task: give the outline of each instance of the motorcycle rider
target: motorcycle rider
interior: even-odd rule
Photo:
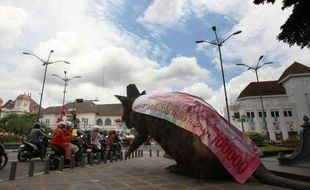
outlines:
[[[46,146],[44,146],[41,140],[42,137],[48,137],[48,135],[44,133],[41,129],[41,124],[39,122],[35,122],[37,123],[34,123],[33,127],[29,135],[29,138],[30,142],[36,145],[40,152],[40,157],[42,160],[45,156],[45,152]]]
[[[69,121],[67,121],[66,124],[65,128],[63,128],[63,130],[67,138],[66,137],[67,143],[71,144],[70,145],[70,148],[72,153],[75,154],[78,152],[79,148],[77,145],[71,143],[71,137],[73,137],[72,132],[73,127],[73,123]]]
[[[65,157],[66,160],[70,160],[71,152],[72,154],[70,144],[68,139],[71,137],[67,136],[64,130],[65,126],[66,128],[66,123],[62,121],[61,121],[57,123],[57,127],[54,132],[54,134],[51,140],[51,144],[56,146],[57,147],[63,148],[65,151],[66,152]]]
[[[91,136],[91,144],[94,144],[97,148],[97,149],[101,150],[101,143],[100,141],[104,139],[100,133],[99,134],[99,130],[97,127],[93,129]]]

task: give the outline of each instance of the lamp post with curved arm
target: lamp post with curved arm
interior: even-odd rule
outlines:
[[[237,64],[235,65],[244,66],[248,68],[248,70],[254,70],[256,75],[257,83],[260,84],[258,77],[258,72],[257,74],[258,69],[259,69],[265,65],[274,63],[272,62],[266,62],[260,65],[260,63],[261,59],[265,56],[261,55],[259,58],[255,67],[249,66],[245,64]],[[268,131],[266,119],[264,108],[261,92],[261,85],[259,88],[259,94],[262,110],[262,114],[264,126],[266,133],[268,136]]]
[[[224,72],[223,68],[223,64],[221,51],[221,47],[224,43],[226,41],[231,37],[235,35],[239,34],[243,31],[237,31],[233,33],[223,40],[219,40],[216,30],[216,27],[214,26],[213,25],[212,30],[213,30],[215,34],[216,40],[215,42],[211,42],[206,40],[200,40],[195,42],[198,43],[210,43],[208,44],[216,45],[218,48],[219,55],[220,61],[221,71],[223,83],[225,97],[226,107],[228,120],[230,123],[230,118],[228,102],[227,95],[225,80]]]
[[[40,116],[41,112],[41,108],[43,96],[44,89],[46,77],[47,70],[47,66],[51,64],[59,62],[63,62],[67,64],[71,64],[69,62],[62,60],[54,61],[50,61],[50,57],[51,55],[54,51],[55,50],[51,50],[49,54],[48,59],[45,61],[36,55],[32,53],[24,52],[22,53],[25,55],[30,55],[35,57],[41,61],[45,67],[44,73],[43,80],[42,88],[40,96],[39,108],[36,120],[39,121]]]
[[[63,95],[62,108],[64,105],[65,100],[66,88],[67,86],[69,81],[76,78],[81,78],[81,76],[76,76],[69,78],[67,78],[67,71],[64,71],[64,77],[60,77],[59,75],[53,74],[51,75],[57,77],[64,81],[64,88]]]

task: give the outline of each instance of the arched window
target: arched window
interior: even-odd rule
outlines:
[[[97,118],[96,125],[101,126],[103,125],[103,122],[101,118],[99,118],[98,120]]]
[[[111,124],[111,120],[112,119],[108,118],[106,119],[105,120],[105,126],[110,126]]]

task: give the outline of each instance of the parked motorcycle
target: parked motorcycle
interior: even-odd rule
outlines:
[[[5,148],[2,141],[1,143],[0,141],[0,169],[4,168],[6,165],[8,161],[8,157],[6,151],[5,153]]]
[[[23,162],[27,160],[27,159],[30,160],[33,158],[41,157],[41,151],[44,151],[44,156],[45,154],[46,148],[48,145],[48,138],[44,136],[40,139],[43,145],[44,149],[43,150],[39,150],[39,148],[34,144],[30,142],[26,141],[23,142],[20,146],[18,150],[18,152],[17,157],[20,162]]]
[[[121,144],[119,143],[114,143],[111,145],[107,144],[106,146],[105,153],[106,158],[110,160],[115,159],[120,159],[121,157],[122,152],[121,151]]]

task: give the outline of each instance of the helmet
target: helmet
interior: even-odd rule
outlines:
[[[35,122],[33,125],[33,128],[41,128],[41,124],[39,122]]]
[[[62,121],[61,121],[57,123],[57,127],[60,127],[61,128],[66,126],[66,123]]]
[[[66,124],[66,128],[70,130],[73,128],[73,123],[69,121],[67,121]]]

